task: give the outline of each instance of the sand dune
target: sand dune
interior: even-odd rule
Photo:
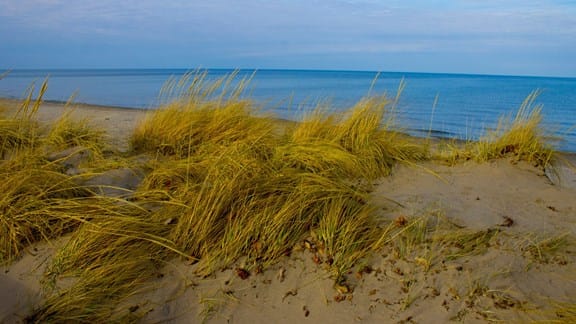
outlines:
[[[464,162],[451,167],[435,161],[395,167],[390,176],[377,180],[371,199],[383,220],[392,220],[407,228],[405,239],[386,245],[349,273],[346,286],[338,287],[330,276],[325,263],[319,263],[315,253],[304,245],[295,247],[291,254],[260,274],[253,273],[243,280],[234,269],[226,269],[204,278],[194,274],[195,265],[176,259],[163,266],[157,279],[118,306],[144,313],[141,323],[188,323],[204,321],[211,323],[289,323],[299,322],[352,323],[441,323],[450,321],[481,322],[496,320],[507,322],[523,322],[543,319],[561,321],[575,318],[576,282],[576,189],[573,185],[574,170],[565,162],[557,176],[561,181],[526,163],[505,159],[486,163]],[[44,268],[54,253],[69,237],[65,236],[57,241],[38,243],[28,248],[18,261],[0,268],[0,323],[20,322],[42,303],[41,281]],[[80,106],[74,111],[76,116],[89,118],[95,125],[103,127],[119,150],[127,150],[127,138],[143,115],[141,110]],[[37,117],[44,122],[52,121],[62,114],[63,105],[45,103]],[[127,189],[134,188],[133,177],[124,184]],[[564,159],[573,159],[572,155],[564,155]],[[419,228],[421,232],[406,235]],[[410,228],[405,222],[416,224]]]

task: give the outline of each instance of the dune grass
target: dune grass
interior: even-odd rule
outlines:
[[[426,159],[428,154],[426,148],[405,137],[401,136],[396,130],[391,117],[386,115],[391,112],[387,108],[391,103],[386,97],[372,97],[363,100],[341,115],[333,115],[323,114],[321,110],[313,112],[287,134],[288,138],[285,145],[279,146],[276,151],[279,158],[290,165],[314,172],[325,171],[336,172],[335,176],[353,178],[374,179],[390,174],[393,165],[397,162],[408,162]]]
[[[518,109],[514,118],[508,116],[500,118],[497,128],[493,131],[488,133],[477,141],[470,141],[462,147],[455,145],[451,145],[444,152],[440,153],[441,159],[456,163],[463,160],[473,160],[479,162],[484,162],[495,159],[506,157],[511,157],[518,161],[523,160],[540,167],[545,167],[550,163],[554,155],[554,151],[551,145],[547,143],[541,124],[542,118],[542,107],[533,104],[540,92],[536,91],[529,94]]]
[[[137,291],[155,273],[152,264],[159,264],[179,255],[198,263],[195,271],[204,277],[219,269],[233,266],[242,259],[245,271],[259,271],[275,263],[306,239],[318,247],[318,257],[329,266],[335,279],[341,281],[344,274],[359,260],[368,256],[384,234],[374,208],[367,200],[372,185],[366,181],[390,174],[393,164],[399,161],[407,162],[425,158],[426,152],[407,138],[400,139],[392,130],[393,125],[381,123],[389,101],[381,97],[366,99],[342,115],[315,116],[280,134],[270,117],[260,115],[249,101],[239,99],[240,90],[222,91],[216,96],[217,87],[200,83],[199,78],[184,92],[185,96],[148,115],[135,131],[131,139],[132,152],[153,157],[148,164],[148,174],[130,202],[117,201],[115,205],[104,203],[101,216],[88,219],[73,235],[70,241],[56,256],[47,273],[56,292],[32,317],[35,321],[54,320],[99,321],[110,318],[115,305]],[[59,277],[72,274],[76,279],[71,287],[59,289]],[[317,121],[326,132],[314,132],[306,126]],[[121,264],[123,268],[122,275],[110,277],[111,273]],[[123,210],[118,206],[133,206],[137,212]],[[227,78],[216,85],[227,86],[232,82]]]
[[[3,180],[0,184],[0,190],[2,194],[0,201],[0,208],[2,212],[0,226],[1,235],[0,240],[0,261],[11,261],[19,255],[30,244],[44,239],[48,240],[68,232],[79,219],[83,218],[84,212],[72,203],[72,199],[86,194],[86,190],[80,188],[67,176],[34,162],[30,161],[31,157],[21,157],[29,161],[21,162],[18,168],[13,166],[3,169],[11,160],[0,165],[3,170],[0,174]]]
[[[369,250],[368,246],[376,240],[367,230],[377,228],[365,196],[371,187],[354,185],[360,180],[374,179],[389,174],[394,163],[398,161],[411,161],[425,158],[425,151],[407,139],[400,140],[391,129],[393,125],[382,124],[389,101],[384,97],[367,98],[342,115],[330,115],[317,111],[296,126],[288,129],[282,134],[277,133],[270,119],[257,114],[248,101],[239,101],[236,96],[205,101],[193,99],[177,100],[163,109],[151,113],[135,132],[131,141],[133,149],[138,152],[149,152],[158,156],[157,168],[144,181],[144,189],[157,192],[165,191],[164,196],[178,202],[169,212],[176,225],[171,237],[178,247],[202,261],[202,273],[208,274],[220,267],[229,266],[242,256],[251,256],[249,262],[267,264],[274,262],[308,234],[320,228],[321,245],[326,245],[327,258],[339,272],[343,272],[356,252]],[[355,250],[347,239],[364,236],[367,243],[358,245],[363,247]],[[193,94],[214,92],[210,84],[207,90],[193,90]],[[197,82],[193,87],[202,87]],[[237,89],[230,92],[238,94]]]
[[[135,293],[145,288],[145,283],[157,277],[169,254],[178,255],[171,241],[164,238],[168,235],[171,226],[151,219],[150,212],[136,204],[131,204],[103,198],[97,198],[100,208],[100,215],[96,216],[89,222],[84,223],[72,236],[68,242],[59,250],[46,271],[45,287],[49,287],[50,296],[41,308],[30,318],[37,322],[54,321],[99,322],[103,321],[122,322],[138,319],[137,313],[127,310],[117,310],[116,305]],[[57,285],[59,278],[74,277],[73,283],[67,287],[61,288]]]
[[[457,226],[446,218],[442,210],[433,209],[428,211],[423,211],[421,215],[406,216],[402,215],[387,228],[387,235],[383,237],[384,242],[378,242],[378,246],[391,248],[396,257],[412,262],[428,271],[432,266],[461,258],[468,257],[485,253],[501,231],[495,228],[490,228],[482,230],[474,230]]]
[[[101,153],[104,143],[104,131],[89,124],[88,118],[80,120],[72,118],[73,109],[68,109],[59,119],[52,124],[48,133],[45,139],[47,145],[53,146],[53,150],[62,150],[75,147],[89,147],[92,151]]]
[[[520,250],[531,259],[539,263],[549,263],[553,261],[562,263],[564,261],[560,259],[555,259],[571,248],[576,247],[576,239],[568,233],[561,233],[563,234],[545,237],[540,237],[532,235],[524,237],[525,241],[520,247]]]
[[[315,258],[326,265],[336,282],[342,283],[350,269],[383,246],[392,244],[401,258],[416,258],[428,269],[436,256],[414,255],[417,246],[440,247],[451,259],[479,253],[498,232],[490,230],[473,232],[448,228],[431,227],[429,219],[408,220],[408,225],[382,219],[369,199],[373,180],[389,175],[397,163],[411,164],[430,158],[427,144],[400,133],[394,121],[393,101],[383,96],[368,97],[342,113],[330,113],[319,108],[298,123],[281,128],[249,100],[241,97],[249,79],[235,81],[236,74],[210,82],[205,73],[187,75],[183,80],[172,80],[164,89],[165,105],[147,115],[130,137],[131,155],[146,155],[145,178],[129,199],[98,196],[87,187],[78,185],[76,176],[67,175],[58,159],[50,163],[46,158],[47,151],[83,147],[101,153],[104,141],[102,132],[90,126],[88,122],[73,120],[69,112],[44,131],[33,118],[40,105],[41,94],[35,102],[30,95],[16,116],[0,120],[1,157],[0,169],[6,180],[0,185],[1,235],[0,261],[13,261],[30,243],[71,233],[46,270],[45,281],[47,300],[27,319],[33,322],[133,322],[143,315],[129,306],[118,309],[159,273],[166,262],[178,257],[197,264],[194,268],[198,275],[208,276],[221,269],[237,266],[248,272],[258,272],[272,265],[304,242],[314,247]],[[451,153],[454,161],[464,158],[483,161],[511,154],[541,165],[548,162],[552,151],[545,146],[539,133],[540,110],[529,110],[530,98],[511,124],[502,125],[499,135]]]
[[[42,145],[45,141],[35,117],[47,87],[47,81],[44,81],[36,99],[32,99],[35,87],[30,87],[27,97],[13,116],[0,119],[0,139],[2,143],[0,166],[0,174],[3,180],[0,184],[0,211],[0,263],[12,262],[28,245],[41,240],[48,240],[69,232],[83,219],[85,214],[84,208],[79,208],[75,202],[76,198],[90,196],[89,190],[79,187],[71,176],[63,174],[59,166],[46,161]]]
[[[33,99],[35,88],[34,83],[28,88],[26,97],[20,105],[14,116],[0,116],[0,157],[6,157],[6,153],[34,148],[37,143],[39,136],[39,126],[35,119],[36,115],[48,86],[48,82],[46,79],[41,86],[36,99]]]

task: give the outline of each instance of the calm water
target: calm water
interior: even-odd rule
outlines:
[[[535,103],[543,106],[544,123],[553,135],[561,135],[564,140],[553,142],[560,150],[576,152],[576,78],[523,77],[444,74],[396,73],[380,73],[371,93],[395,95],[401,80],[405,81],[406,85],[398,105],[398,121],[405,131],[417,135],[426,135],[431,128],[432,133],[439,136],[474,139],[481,135],[483,130],[495,127],[499,116],[515,112],[527,95],[536,90],[542,91]],[[75,92],[77,102],[125,107],[152,108],[157,106],[159,92],[163,84],[171,77],[180,77],[189,70],[177,69],[139,70],[116,70],[16,70],[0,81],[0,97],[22,97],[28,86],[34,81],[40,83],[44,77],[49,76],[49,88],[45,98],[49,100],[65,101]],[[334,109],[343,109],[352,105],[369,92],[377,72],[276,70],[258,70],[249,86],[249,96],[268,110],[283,118],[297,119],[302,112],[314,108],[319,101],[329,101]],[[209,70],[209,78],[216,78],[229,74],[232,70]],[[254,70],[239,71],[239,77],[250,76]]]

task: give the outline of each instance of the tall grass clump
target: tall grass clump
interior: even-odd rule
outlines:
[[[375,208],[364,201],[358,200],[352,197],[343,195],[335,198],[323,206],[320,218],[316,227],[314,233],[317,238],[322,256],[327,264],[331,265],[336,278],[341,277],[360,260],[368,255],[370,250],[374,248],[379,239],[384,235],[385,231],[378,226],[379,222],[375,217]]]
[[[104,142],[104,133],[101,129],[96,128],[89,123],[88,119],[83,119],[77,120],[72,117],[73,110],[67,109],[59,119],[52,123],[49,131],[45,139],[47,144],[58,150],[76,147],[85,147],[90,148],[96,152],[101,152]]]
[[[13,119],[13,118],[0,117],[0,157],[4,157],[11,152],[18,149],[30,148],[34,143],[38,132],[37,125],[34,121]]]
[[[94,194],[90,189],[79,185],[79,178],[65,174],[65,167],[58,161],[52,161],[48,156],[56,151],[78,146],[83,146],[99,151],[102,146],[102,132],[91,128],[86,121],[77,122],[72,119],[69,110],[47,130],[37,121],[37,114],[48,87],[48,81],[44,80],[35,98],[35,88],[32,84],[27,91],[26,97],[12,116],[4,117],[0,119],[0,189],[0,262],[10,262],[17,258],[29,245],[42,240],[49,240],[73,231],[82,223],[88,221],[101,210],[101,204],[87,201]]]
[[[207,181],[212,180],[211,187],[207,188],[207,184],[191,195],[192,200],[184,202],[188,207],[182,213],[173,232],[174,242],[181,248],[202,262],[200,267],[203,274],[208,274],[221,267],[229,266],[243,256],[249,256],[247,263],[251,266],[267,266],[275,262],[305,238],[322,222],[330,205],[342,200],[355,206],[365,204],[365,194],[356,190],[350,185],[341,180],[303,172],[292,169],[283,169],[279,175],[272,172],[262,172],[255,174],[248,168],[236,171],[233,176],[213,178],[207,176]],[[354,220],[358,216],[353,213],[358,209],[351,208],[340,211],[342,219]],[[350,236],[340,236],[333,240],[351,240]],[[335,265],[339,266],[346,260],[336,259]],[[333,236],[337,233],[325,232]]]
[[[225,144],[239,140],[245,140],[255,144],[266,139],[273,129],[269,121],[251,115],[251,106],[249,102],[230,102],[224,106],[212,104],[183,104],[176,102],[154,112],[137,128],[131,139],[131,145],[134,151],[140,152],[145,151],[154,151],[166,155],[174,155],[182,157],[186,157],[198,150],[201,144]]]
[[[400,135],[395,129],[393,112],[388,106],[392,103],[385,97],[370,97],[362,100],[349,110],[341,114],[324,114],[320,109],[314,112],[295,127],[289,135],[289,139],[286,145],[278,147],[277,152],[279,159],[285,161],[288,165],[299,166],[304,169],[314,172],[328,171],[333,172],[340,172],[339,176],[372,179],[387,175],[391,172],[392,166],[397,162],[407,162],[424,159],[428,156],[425,148]]]
[[[405,138],[401,137],[395,127],[393,111],[388,106],[392,103],[384,97],[374,97],[361,100],[351,111],[349,116],[344,119],[336,130],[336,137],[345,149],[364,160],[366,164],[367,177],[377,177],[389,174],[395,162],[408,162],[425,159],[427,155],[426,149]]]
[[[538,92],[533,92],[524,100],[515,117],[510,123],[509,119],[501,119],[498,126],[496,133],[489,136],[487,140],[481,140],[478,145],[478,158],[482,160],[487,160],[501,157],[508,154],[512,154],[519,159],[534,163],[540,165],[545,165],[550,161],[553,151],[550,146],[546,144],[542,133],[541,120],[542,122],[541,106],[533,106],[534,101],[538,95]]]
[[[79,209],[74,209],[68,200],[77,197],[86,195],[87,191],[81,188],[69,177],[54,170],[30,161],[23,163],[18,167],[7,165],[12,161],[4,161],[0,166],[0,175],[3,179],[0,183],[0,262],[13,261],[29,244],[42,240],[48,240],[69,232],[78,224],[78,220],[83,218],[84,213]],[[23,159],[33,159],[28,156]]]
[[[50,239],[71,231],[82,217],[83,213],[69,205],[69,200],[89,194],[87,190],[79,187],[70,176],[61,173],[58,166],[45,160],[39,148],[42,142],[41,131],[35,117],[41,103],[42,98],[47,89],[47,81],[44,81],[39,91],[37,98],[33,100],[34,86],[29,87],[26,99],[22,103],[14,116],[0,119],[0,139],[1,143],[0,162],[0,176],[2,180],[0,184],[0,263],[9,262],[17,258],[26,247],[35,242]]]
[[[36,98],[34,99],[35,86],[33,83],[27,90],[27,94],[25,100],[20,104],[19,108],[13,116],[0,116],[0,157],[5,157],[8,153],[20,150],[30,149],[36,146],[40,133],[38,124],[35,117],[40,106],[44,95],[48,87],[48,80],[46,79],[42,84]]]
[[[201,144],[216,144],[225,145],[234,141],[243,140],[254,145],[267,139],[273,130],[273,126],[269,120],[264,118],[258,118],[253,115],[255,111],[253,103],[240,97],[247,81],[241,79],[236,88],[230,89],[236,74],[211,82],[205,80],[205,72],[192,79],[192,83],[187,88],[184,84],[176,83],[171,87],[167,87],[164,91],[177,93],[183,96],[150,114],[146,118],[137,128],[133,134],[130,141],[132,149],[137,152],[148,151],[155,151],[164,155],[189,156],[197,150]],[[173,90],[181,87],[187,90]],[[185,81],[190,78],[185,76]]]
[[[310,235],[322,246],[326,258],[338,274],[342,273],[358,259],[365,256],[377,238],[378,224],[366,197],[370,186],[359,186],[358,181],[375,178],[389,174],[394,162],[424,159],[427,153],[406,138],[401,138],[393,130],[393,118],[386,115],[390,101],[383,97],[367,98],[343,114],[326,114],[318,110],[299,124],[279,134],[270,118],[259,117],[251,103],[240,99],[241,90],[246,84],[242,81],[235,89],[225,89],[232,84],[233,75],[205,85],[205,74],[185,79],[192,80],[187,89],[183,83],[173,83],[186,90],[175,90],[174,85],[168,88],[182,97],[155,112],[150,113],[134,132],[131,140],[133,151],[153,153],[156,159],[140,190],[144,196],[146,192],[171,203],[155,213],[161,222],[175,223],[169,237],[178,248],[200,261],[199,272],[206,275],[221,267],[226,267],[246,256],[248,267],[268,266]]]
[[[553,156],[554,150],[547,142],[541,125],[542,119],[542,107],[533,105],[535,100],[539,94],[539,91],[534,91],[523,101],[514,118],[508,117],[500,118],[497,128],[477,141],[466,144],[463,149],[453,148],[451,160],[470,159],[480,162],[511,156],[518,160],[526,161],[535,165],[543,167],[549,164]]]

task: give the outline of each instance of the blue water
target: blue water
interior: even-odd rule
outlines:
[[[267,110],[282,118],[298,119],[302,112],[311,110],[320,102],[329,101],[333,109],[346,109],[369,93],[395,95],[402,79],[406,85],[397,106],[399,124],[406,132],[416,135],[427,135],[430,129],[433,135],[466,139],[475,139],[482,135],[484,130],[494,128],[500,116],[515,112],[527,96],[534,90],[542,91],[535,103],[543,106],[544,124],[552,136],[559,136],[564,139],[551,142],[560,150],[576,152],[576,78],[529,77],[385,72],[379,74],[372,89],[377,72],[288,70],[258,70],[249,86],[247,95]],[[47,100],[66,101],[73,93],[77,102],[133,108],[154,108],[159,104],[158,96],[163,84],[171,77],[179,77],[190,70],[181,69],[116,69],[112,70],[13,70],[0,83],[0,97],[22,97],[30,84],[34,81],[38,84],[49,75],[49,87],[45,97]],[[232,70],[210,69],[209,78],[214,79],[229,74]],[[254,70],[241,70],[238,77],[250,77]]]

